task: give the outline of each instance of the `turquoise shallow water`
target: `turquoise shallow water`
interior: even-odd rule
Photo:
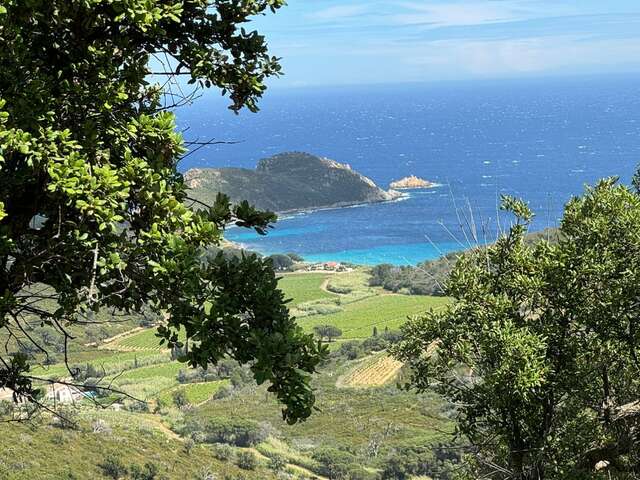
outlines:
[[[438,258],[445,254],[465,248],[464,244],[460,244],[456,242],[446,243],[441,242],[437,245],[433,245],[425,243],[409,244],[401,245],[403,247],[384,245],[367,249],[362,249],[346,250],[338,252],[329,252],[321,254],[311,254],[305,255],[305,259],[312,262],[321,262],[334,261],[351,263],[363,265],[375,265],[384,263],[388,263],[396,265],[416,264],[425,260]]]
[[[496,210],[500,195],[507,194],[526,199],[537,214],[532,228],[541,229],[558,224],[565,202],[601,177],[618,176],[627,183],[640,159],[640,86],[639,77],[601,77],[469,84],[408,86],[274,91],[265,96],[260,114],[228,114],[220,100],[207,97],[178,117],[187,139],[214,138],[241,142],[203,149],[185,159],[181,167],[255,167],[257,160],[282,151],[305,151],[347,163],[385,189],[391,181],[413,174],[443,185],[439,188],[409,191],[410,197],[403,201],[283,216],[273,232],[265,238],[237,228],[228,231],[228,238],[264,253],[295,252],[311,260],[339,260],[367,264],[385,262],[408,265],[468,246],[467,238],[474,229],[480,242],[493,240],[500,224],[506,227],[511,219]]]

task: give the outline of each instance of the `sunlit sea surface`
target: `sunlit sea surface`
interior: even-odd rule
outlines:
[[[263,238],[240,228],[231,228],[226,237],[261,253],[295,252],[312,261],[338,260],[362,264],[412,264],[479,243],[490,242],[501,228],[506,228],[512,218],[498,212],[499,196],[505,193],[526,199],[537,214],[533,227],[538,230],[558,224],[565,202],[602,177],[619,175],[622,182],[628,183],[640,156],[640,77],[602,77],[425,85],[276,90],[268,92],[259,114],[231,114],[221,99],[210,94],[177,114],[186,140],[226,140],[240,143],[203,148],[182,161],[181,169],[230,166],[253,168],[259,159],[284,151],[305,151],[347,163],[386,189],[390,181],[413,174],[441,184],[438,188],[408,191],[406,199],[387,203],[308,212],[282,217],[271,234]]]

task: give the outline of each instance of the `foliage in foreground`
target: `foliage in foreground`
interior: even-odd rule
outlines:
[[[456,301],[445,309],[410,321],[403,327],[404,340],[393,349],[397,358],[408,363],[413,372],[409,385],[423,391],[434,388],[456,406],[458,431],[475,446],[476,453],[469,463],[470,478],[598,478],[599,474],[634,479],[640,472],[640,452],[636,434],[639,416],[640,382],[637,351],[640,341],[640,196],[610,178],[587,190],[584,196],[571,200],[566,207],[559,241],[529,244],[524,240],[532,214],[524,203],[506,197],[503,207],[515,213],[519,222],[493,246],[469,252],[460,258],[450,277],[448,292]],[[427,353],[437,346],[434,355]]]
[[[268,55],[263,37],[242,27],[251,17],[282,6],[282,0],[213,1],[79,0],[5,0],[0,7],[0,271],[0,327],[10,346],[31,342],[28,323],[36,320],[54,328],[66,344],[72,339],[68,326],[91,321],[99,310],[117,310],[127,313],[149,312],[166,321],[157,334],[172,347],[180,344],[177,333],[182,330],[194,342],[181,360],[204,367],[228,354],[243,363],[250,362],[258,383],[270,381],[272,390],[285,405],[284,417],[293,422],[310,415],[315,399],[308,380],[321,358],[319,346],[290,319],[270,262],[249,255],[229,260],[222,255],[203,263],[200,258],[203,248],[220,244],[225,226],[232,223],[264,233],[276,216],[254,210],[246,201],[232,207],[226,197],[220,194],[213,205],[193,213],[187,206],[188,192],[176,166],[186,151],[169,109],[189,102],[193,97],[178,95],[177,76],[203,87],[217,86],[230,95],[233,110],[253,109],[265,89],[264,80],[279,73],[278,61]],[[0,357],[0,386],[13,389],[18,397],[38,400],[29,371],[29,358],[10,350]],[[42,308],[41,300],[55,300],[54,308]],[[148,84],[150,74],[164,83]]]

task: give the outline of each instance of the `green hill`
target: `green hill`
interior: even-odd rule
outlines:
[[[279,154],[260,161],[255,170],[239,168],[193,169],[185,173],[185,180],[191,189],[190,196],[206,204],[211,204],[219,191],[228,195],[234,203],[247,200],[261,209],[279,212],[317,208],[339,207],[365,203],[383,202],[397,198],[402,194],[381,189],[370,179],[351,169],[349,165],[306,153],[295,152]]]

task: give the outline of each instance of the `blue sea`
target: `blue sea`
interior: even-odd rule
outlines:
[[[602,177],[617,176],[627,184],[640,158],[640,77],[600,77],[436,84],[275,90],[268,91],[258,114],[243,113],[237,116],[225,109],[225,102],[211,93],[178,112],[178,120],[187,140],[225,140],[239,143],[207,147],[182,160],[181,169],[230,166],[253,168],[259,159],[284,151],[304,151],[347,163],[385,189],[391,181],[412,174],[441,184],[438,188],[409,191],[402,201],[302,213],[281,218],[270,235],[263,238],[243,229],[231,228],[226,237],[261,253],[295,252],[312,261],[338,260],[361,264],[412,264],[494,239],[498,231],[507,227],[512,218],[498,212],[499,196],[506,193],[526,199],[537,215],[532,228],[538,230],[558,224],[565,203]]]

